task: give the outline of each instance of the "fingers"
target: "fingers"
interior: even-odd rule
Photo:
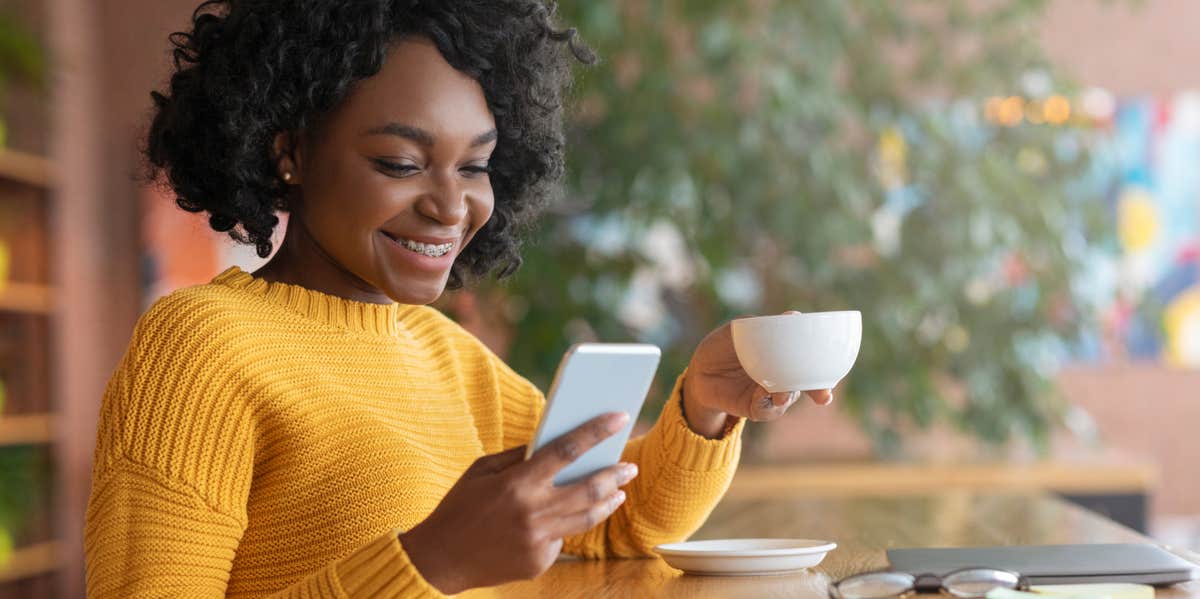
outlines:
[[[557,518],[550,527],[550,532],[554,539],[582,533],[592,529],[613,514],[626,500],[626,495],[624,491],[618,490],[613,493],[590,505],[587,509],[568,515]]]
[[[560,471],[588,450],[622,429],[629,421],[629,415],[625,413],[608,413],[595,418],[556,439],[536,452],[526,463],[531,475],[542,480],[550,480]]]
[[[820,390],[781,392],[771,393],[759,386],[750,407],[750,419],[756,421],[769,421],[780,417],[795,403],[802,393],[807,396],[815,403],[822,406],[830,404],[833,399],[832,390],[828,389]]]
[[[476,476],[480,475],[495,474],[523,461],[527,446],[522,445],[494,454],[486,455],[479,458],[469,467],[466,474]]]
[[[766,421],[775,419],[782,415],[790,404],[791,392],[785,392],[771,393],[758,385],[750,405],[749,418],[754,421]]]
[[[782,392],[772,393],[771,396],[773,405],[777,407],[787,407],[794,403],[796,396],[796,392]]]
[[[638,475],[638,469],[636,465],[631,463],[622,463],[599,472],[585,479],[558,489],[555,504],[555,512],[564,515],[576,514],[587,510],[600,501],[613,495],[619,488],[633,480]]]
[[[823,390],[812,390],[803,392],[817,405],[829,405],[833,400],[832,389],[825,389]]]

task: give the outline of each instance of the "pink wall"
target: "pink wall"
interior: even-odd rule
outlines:
[[[1041,40],[1052,59],[1062,64],[1083,83],[1107,88],[1119,96],[1148,94],[1166,97],[1185,89],[1200,89],[1200,3],[1193,0],[1055,0],[1051,5],[1047,18],[1041,30]]]

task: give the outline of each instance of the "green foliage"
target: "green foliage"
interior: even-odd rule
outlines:
[[[39,42],[24,26],[19,18],[6,12],[0,11],[0,99],[2,99],[12,80],[20,80],[39,90],[44,88],[45,55]],[[7,145],[7,130],[4,119],[0,117],[0,147]]]
[[[43,86],[45,68],[44,53],[39,43],[17,18],[8,14],[0,13],[0,94],[1,96],[12,79],[22,79],[39,87]],[[11,530],[34,501],[35,482],[39,475],[38,463],[27,448],[0,448],[0,529]],[[0,380],[0,419],[4,402],[3,383]],[[3,121],[0,119],[0,145],[3,145]]]
[[[39,87],[44,84],[45,64],[45,57],[43,49],[37,40],[17,18],[9,14],[0,13],[0,93],[4,88],[10,79],[16,77],[30,82]]]
[[[1022,437],[1042,446],[1061,409],[1049,383],[1057,350],[1087,321],[1086,303],[1073,291],[1072,279],[1096,239],[1103,208],[1074,184],[1089,170],[1088,131],[1076,127],[1026,124],[1006,128],[984,122],[983,107],[988,96],[1022,94],[1032,77],[1045,83],[1037,94],[1074,92],[1048,65],[1033,40],[1044,2],[1034,0],[906,2],[824,0],[744,2],[633,0],[562,4],[563,21],[576,25],[606,62],[579,74],[570,126],[568,192],[526,248],[526,267],[492,295],[517,322],[509,362],[545,387],[564,349],[584,339],[649,341],[665,348],[656,397],[662,397],[704,333],[737,314],[858,309],[864,314],[864,337],[859,360],[838,396],[884,452],[895,449],[905,428],[947,421],[991,443]]]
[[[12,532],[18,527],[23,517],[35,504],[43,498],[43,491],[46,487],[49,464],[46,458],[46,452],[32,447],[8,447],[0,449],[0,529]]]

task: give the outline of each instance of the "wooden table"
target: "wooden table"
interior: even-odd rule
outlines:
[[[985,494],[1050,492],[1141,532],[1147,531],[1149,498],[1159,487],[1156,465],[1145,460],[1111,450],[1066,452],[1054,458],[1032,461],[1002,460],[949,460],[942,462],[869,461],[763,465],[739,468],[726,497],[742,499],[770,497],[839,497],[928,495],[933,480],[939,492],[968,492]]]
[[[940,491],[964,491],[976,493],[1032,493],[1047,491],[1068,495],[1146,494],[1158,485],[1158,476],[1153,463],[1110,451],[1092,456],[1027,462],[995,461],[924,463],[889,462],[879,461],[814,463],[740,467],[725,499],[739,499],[773,497],[844,497],[918,495],[929,495],[931,481],[935,481]]]
[[[886,567],[886,547],[1138,542],[1148,539],[1127,528],[1047,494],[1000,495],[954,492],[931,496],[784,498],[726,498],[692,539],[743,537],[787,537],[829,539],[840,544],[818,568],[792,575],[736,577],[686,576],[657,559],[591,561],[570,559],[560,561],[538,579],[469,592],[464,597],[536,597],[557,599],[605,597],[770,598],[827,598],[826,588],[830,581],[852,574]],[[1159,598],[1200,597],[1200,581],[1158,590]]]

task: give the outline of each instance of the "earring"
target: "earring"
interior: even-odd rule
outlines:
[[[292,178],[292,173],[289,171],[285,171],[282,176],[283,180],[286,182],[290,182]]]

